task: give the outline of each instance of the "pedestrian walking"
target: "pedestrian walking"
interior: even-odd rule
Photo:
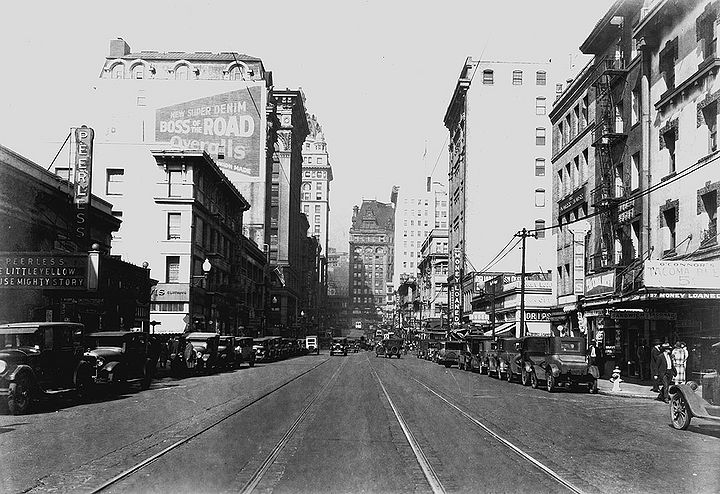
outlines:
[[[653,380],[653,384],[652,391],[656,392],[660,391],[659,387],[661,383],[661,368],[663,357],[662,358],[663,352],[661,346],[660,340],[655,340],[651,352],[650,369]]]
[[[686,365],[688,357],[688,352],[684,342],[677,341],[671,353],[673,364],[676,372],[674,379],[675,384],[683,384],[686,380]]]
[[[664,343],[661,348],[663,352],[661,355],[660,362],[658,369],[659,374],[662,384],[658,397],[655,399],[669,403],[669,387],[674,378],[675,370],[671,355],[672,346],[668,343]]]
[[[640,380],[644,380],[647,378],[649,370],[648,365],[648,351],[645,340],[642,340],[640,344],[637,349],[636,354],[638,360],[639,376]]]
[[[587,351],[588,358],[590,366],[591,365],[596,365],[596,361],[597,353],[596,346],[594,340],[589,341],[589,347]]]

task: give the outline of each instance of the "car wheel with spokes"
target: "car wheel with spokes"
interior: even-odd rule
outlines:
[[[10,383],[8,391],[7,402],[9,412],[13,415],[20,415],[29,413],[31,406],[31,392],[25,379],[21,379],[16,382]]]
[[[689,427],[692,416],[689,407],[685,398],[679,391],[672,396],[670,404],[670,411],[672,426],[676,429],[681,430],[685,430]]]
[[[537,377],[534,371],[531,371],[530,376],[530,385],[533,389],[537,389],[538,387],[538,382]]]
[[[555,391],[555,378],[551,372],[547,372],[549,373],[546,373],[546,387],[548,392],[552,392]]]

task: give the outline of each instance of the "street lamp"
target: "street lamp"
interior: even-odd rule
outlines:
[[[194,279],[201,279],[203,280],[203,284],[202,285],[204,289],[204,283],[207,279],[208,275],[212,268],[212,264],[210,263],[209,259],[206,258],[203,263],[202,266],[203,275],[192,275],[191,278]]]

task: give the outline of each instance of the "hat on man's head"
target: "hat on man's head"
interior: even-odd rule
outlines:
[[[671,349],[673,347],[668,343],[664,343],[662,344],[662,348],[663,350],[667,349]]]

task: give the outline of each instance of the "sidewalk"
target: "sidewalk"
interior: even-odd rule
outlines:
[[[648,381],[639,381],[638,379],[630,378],[626,381],[620,382],[620,392],[612,391],[613,383],[604,377],[598,380],[598,393],[604,395],[620,397],[639,398],[655,400],[659,393],[651,390],[652,386],[652,382]],[[701,395],[703,389],[699,386],[696,392]]]

